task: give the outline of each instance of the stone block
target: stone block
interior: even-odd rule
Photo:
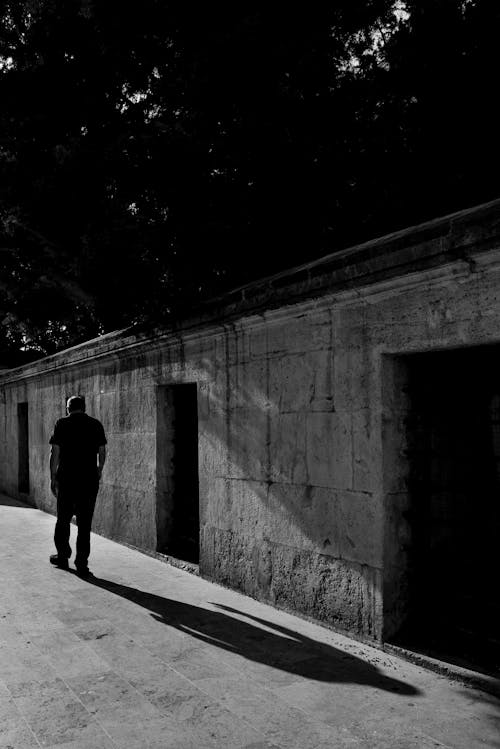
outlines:
[[[339,492],[337,521],[339,530],[339,548],[342,559],[372,567],[383,568],[383,548],[384,518],[383,503],[379,496],[353,492]]]
[[[284,608],[294,610],[334,626],[368,637],[380,639],[382,627],[382,576],[380,570],[324,555],[308,550],[302,550],[226,530],[221,530],[205,524],[201,531],[202,555],[200,571],[203,576]]]
[[[204,413],[207,418],[211,418],[214,413],[217,414],[227,411],[228,399],[228,384],[227,377],[222,370],[216,370],[214,374],[213,378],[204,382],[202,389],[200,390],[199,397],[203,398],[206,402],[202,412],[200,412],[199,417],[204,418]]]
[[[382,449],[380,437],[381,429],[380,414],[366,409],[352,413],[353,442],[353,488],[356,491],[369,492],[382,491]]]
[[[269,347],[268,346],[268,329],[263,325],[248,331],[248,349],[251,359],[266,359],[268,356]]]
[[[269,363],[270,377],[269,398],[276,410],[285,413],[299,411],[330,411],[334,409],[333,378],[333,354],[330,350],[280,356],[272,358]]]
[[[120,392],[124,394],[128,391],[134,391],[142,386],[143,384],[139,369],[133,369],[130,365],[126,366],[120,362],[120,367],[116,377],[116,389]]]
[[[314,382],[314,367],[311,355],[302,354],[284,355],[270,359],[269,364],[270,380],[269,384],[270,388],[269,397],[273,404],[275,409],[281,413],[287,413],[307,410],[313,396]]]
[[[334,386],[335,400],[335,409],[341,411],[355,411],[368,408],[375,410],[381,408],[381,369],[382,365],[380,351],[367,345],[354,337],[349,346],[339,347],[335,350]]]
[[[272,578],[270,599],[279,606],[292,609],[334,626],[362,636],[380,639],[382,632],[382,575],[379,569],[306,551],[302,552],[284,546],[277,546],[272,549]]]
[[[352,488],[352,453],[351,414],[340,413],[309,413],[306,418],[306,462],[307,482],[316,486],[321,486],[342,489]]]
[[[261,538],[265,536],[268,525],[268,486],[266,482],[252,481],[229,480],[228,484],[231,524],[232,529],[236,532],[242,534],[248,534],[254,538]]]
[[[241,349],[239,337],[239,329],[231,325],[224,325],[222,334],[216,336],[215,342],[216,344],[216,349],[215,353],[220,363],[224,363],[225,368],[230,367],[238,363],[243,357],[243,353]]]
[[[139,548],[156,550],[156,540],[155,507],[156,497],[153,489],[147,491],[121,485],[115,485],[107,483],[101,487],[96,504],[94,519],[94,529],[113,539],[131,544]]]
[[[318,350],[326,350],[333,347],[333,327],[329,311],[309,311],[303,314],[293,317],[278,323],[270,324],[267,330],[267,355],[289,353],[300,353]]]
[[[221,421],[216,430],[214,423],[207,424],[203,424],[199,432],[199,473],[207,476],[224,477],[228,475],[228,461],[229,459],[226,432],[226,423]]]
[[[153,432],[156,427],[156,389],[152,387],[142,387],[133,392],[109,391],[99,395],[96,399],[96,407],[93,415],[102,422],[106,432],[115,433],[134,431],[138,433],[144,433]]]
[[[491,307],[488,303],[488,280],[480,279],[476,275],[473,293],[469,284],[461,284],[450,279],[442,284],[423,289],[416,285],[412,289],[399,290],[371,307],[369,314],[369,323],[373,338],[373,345],[400,353],[429,350],[435,348],[458,346],[473,343],[491,342],[491,334],[495,324],[495,299],[491,298]],[[484,313],[485,309],[492,310],[490,320]],[[391,326],[386,325],[391,318]]]
[[[210,381],[205,381],[198,384],[198,417],[199,423],[207,422],[210,418],[211,412]]]
[[[268,543],[260,539],[254,539],[248,536],[236,533],[231,529],[220,529],[207,524],[201,527],[200,539],[202,552],[200,560],[200,572],[203,576],[261,599],[268,600],[270,588],[272,581],[272,554]]]
[[[307,415],[303,413],[274,414],[270,424],[270,451],[269,455],[270,461],[270,481],[280,483],[286,483],[309,484],[307,460]]]
[[[369,406],[368,395],[362,387],[362,381],[361,376],[364,369],[363,355],[360,349],[350,348],[352,349],[337,348],[335,354],[334,390],[335,392],[335,405],[337,410],[351,411],[360,408],[365,408]]]
[[[251,360],[230,368],[230,375],[229,384],[232,391],[230,401],[232,407],[241,408],[246,408],[253,407],[262,409],[267,408],[270,400],[269,386],[270,370],[272,363],[271,359],[264,359],[260,360]]]
[[[98,389],[98,380],[97,373],[94,368],[86,368],[82,370],[69,370],[64,373],[61,386],[58,390],[58,398],[60,399],[62,415],[65,415],[65,405],[68,397],[75,394],[85,396],[86,406],[90,412],[89,405]]]
[[[225,399],[220,402],[225,411],[231,412],[235,409],[247,408],[251,406],[254,401],[257,405],[262,399],[258,396],[265,391],[265,379],[262,384],[253,376],[258,366],[259,370],[261,367],[260,361],[251,373],[249,364],[239,364],[231,365],[225,374],[223,389]]]
[[[248,533],[256,538],[262,538],[265,533],[268,522],[267,493],[267,484],[262,482],[248,481],[238,481],[222,478],[208,477],[203,482],[202,489],[204,496],[202,517],[201,522],[220,529],[230,530],[240,533]]]
[[[118,361],[117,357],[114,357],[104,361],[99,367],[96,377],[97,385],[97,389],[100,394],[115,390],[117,383]]]
[[[229,431],[227,441],[228,464],[227,471],[227,477],[267,481],[269,470],[269,460],[268,433],[270,429],[270,415],[264,410],[257,408],[233,410],[229,416]]]
[[[338,513],[337,508],[337,496],[333,490],[320,487],[274,483],[269,486],[268,501],[268,526],[264,536],[271,541],[299,549],[306,549],[331,556],[340,556]]]
[[[200,525],[209,525],[218,528],[231,530],[231,497],[229,484],[229,480],[224,477],[209,475],[200,476]]]
[[[131,431],[127,433],[108,434],[108,456],[103,475],[104,482],[123,487],[133,487],[148,490],[155,486],[156,478],[156,436],[152,434],[139,434]]]

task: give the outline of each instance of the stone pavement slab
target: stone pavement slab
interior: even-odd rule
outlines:
[[[500,701],[494,697],[216,585],[93,534],[91,564],[95,577],[86,581],[49,565],[55,518],[0,496],[0,749],[91,749],[205,749],[377,749],[412,749],[500,747]]]

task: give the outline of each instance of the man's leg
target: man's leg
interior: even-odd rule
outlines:
[[[98,481],[97,484],[85,488],[78,497],[76,511],[78,530],[76,549],[75,566],[77,570],[85,572],[87,569],[90,552],[90,534],[92,521],[98,489]]]
[[[57,518],[54,535],[54,541],[57,551],[58,558],[62,561],[71,558],[72,551],[69,543],[70,535],[70,525],[71,519],[74,513],[73,500],[68,488],[60,485],[57,500]]]

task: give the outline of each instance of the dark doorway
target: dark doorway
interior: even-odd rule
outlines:
[[[197,387],[196,383],[162,386],[158,388],[157,417],[157,551],[186,561],[199,563],[199,491],[198,468],[198,420]]]
[[[419,647],[463,665],[495,672],[500,669],[500,637],[498,626],[500,607],[498,593],[498,540],[500,536],[500,346],[490,346],[407,357],[407,390],[409,409],[406,419],[410,542],[408,560],[408,617],[397,639],[402,644]]]
[[[29,436],[28,413],[28,402],[19,402],[17,406],[18,430],[18,492],[25,494],[29,494],[30,489],[29,472]]]

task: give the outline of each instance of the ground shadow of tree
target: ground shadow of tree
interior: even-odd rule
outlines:
[[[221,604],[211,603],[217,610],[207,609],[184,602],[164,597],[104,579],[91,576],[87,582],[134,602],[149,611],[156,620],[181,631],[196,639],[256,662],[271,666],[300,677],[326,682],[355,683],[409,696],[419,695],[420,691],[411,685],[385,675],[374,665],[362,659],[267,620],[261,619]]]

